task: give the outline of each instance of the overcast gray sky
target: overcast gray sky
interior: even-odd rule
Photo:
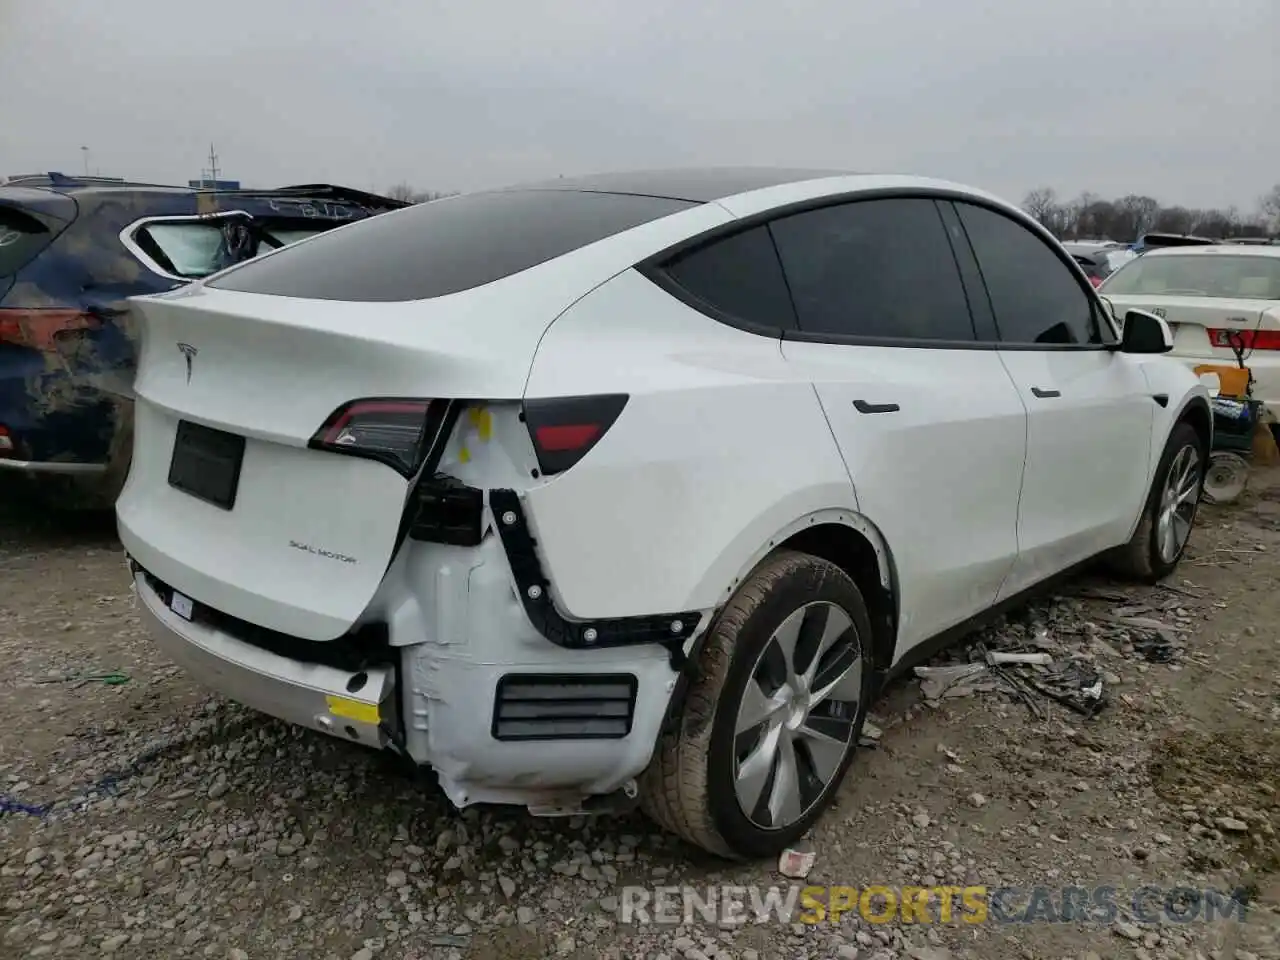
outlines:
[[[777,164],[928,174],[968,182],[1018,200],[1031,187],[1051,184],[1062,194],[1146,192],[1169,204],[1254,206],[1257,196],[1280,179],[1280,0],[604,0],[416,0],[115,0],[0,0],[0,173],[83,169],[82,144],[97,172],[171,182],[200,176],[211,140],[217,144],[223,175],[257,186],[325,180],[376,189],[406,180],[419,189],[465,190],[560,174],[688,164]]]

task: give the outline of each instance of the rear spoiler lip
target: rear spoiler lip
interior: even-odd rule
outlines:
[[[233,193],[238,196],[245,195],[302,199],[328,200],[338,202],[347,202],[371,209],[399,209],[414,205],[408,202],[353,188],[330,184],[303,184],[260,190],[238,190]]]

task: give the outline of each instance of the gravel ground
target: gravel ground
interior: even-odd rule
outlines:
[[[1280,593],[1280,476],[1263,475],[1240,506],[1205,509],[1185,563],[1172,583],[1140,589],[1082,580],[975,638],[992,650],[1040,649],[1102,677],[1108,705],[1090,719],[1036,692],[1027,681],[1049,682],[1045,669],[1018,666],[1023,697],[978,688],[928,701],[915,679],[896,685],[874,711],[881,742],[859,755],[838,802],[811,837],[817,860],[808,884],[1184,887],[1247,891],[1246,920],[1149,924],[1123,912],[1111,922],[872,924],[849,913],[837,924],[643,924],[622,922],[618,907],[627,885],[786,885],[771,863],[725,865],[666,838],[640,817],[539,821],[505,808],[455,812],[427,778],[412,778],[383,756],[275,722],[210,695],[155,653],[141,633],[110,521],[36,522],[12,503],[0,511],[0,749],[0,957],[359,958],[873,958],[1280,958]],[[67,675],[128,673],[127,684],[65,682]],[[958,663],[981,655],[969,645],[934,664]]]

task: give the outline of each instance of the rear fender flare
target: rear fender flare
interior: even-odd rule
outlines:
[[[858,533],[870,543],[876,554],[880,585],[893,596],[895,581],[893,561],[886,541],[877,527],[867,518],[855,510],[844,508],[825,508],[812,511],[792,521],[779,529],[763,543],[739,566],[737,573],[728,584],[723,587],[720,597],[720,605],[725,602],[763,559],[779,546],[808,528],[824,524],[834,524],[844,526]]]

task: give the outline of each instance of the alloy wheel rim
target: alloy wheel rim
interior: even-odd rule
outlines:
[[[1171,563],[1176,560],[1188,541],[1198,504],[1200,485],[1200,457],[1194,447],[1187,445],[1179,451],[1170,465],[1160,503],[1157,521],[1157,548],[1163,562]]]
[[[836,604],[818,600],[796,610],[778,626],[761,652],[746,683],[734,722],[734,786],[740,810],[753,825],[766,830],[781,830],[803,818],[826,793],[852,743],[862,689],[864,662],[859,635],[849,615]]]

